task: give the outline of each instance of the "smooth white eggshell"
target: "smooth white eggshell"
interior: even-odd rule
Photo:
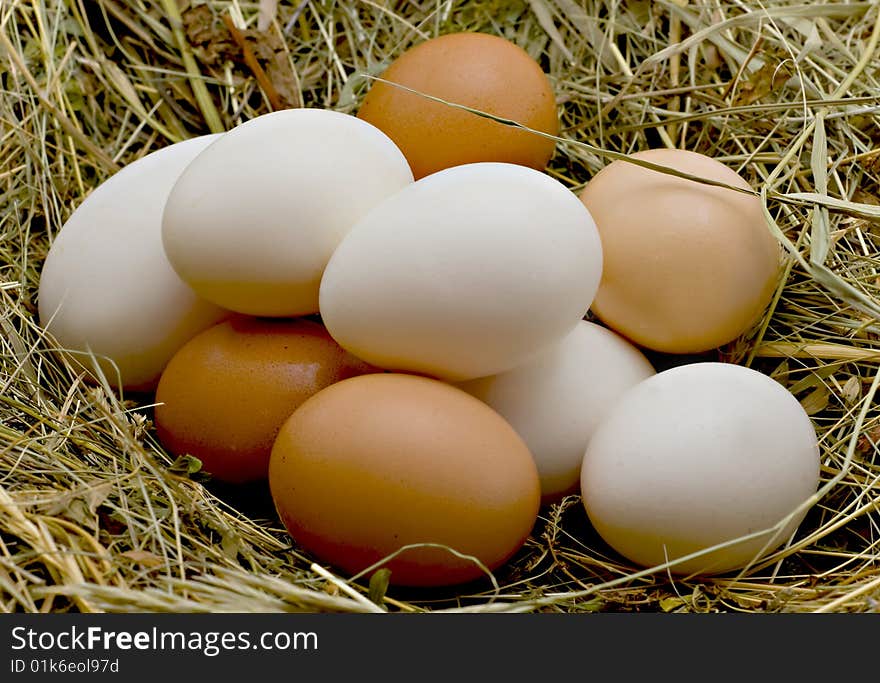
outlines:
[[[207,135],[170,145],[127,165],[92,191],[71,215],[53,241],[42,269],[38,294],[39,320],[63,348],[76,352],[74,357],[87,368],[93,368],[89,352],[96,356],[101,369],[114,387],[119,376],[123,388],[150,390],[175,351],[198,332],[225,317],[229,313],[197,296],[177,275],[166,258],[161,239],[161,212],[174,181],[192,159],[220,135]]]
[[[515,164],[485,162],[458,166],[427,176],[401,190],[368,213],[341,242],[328,263],[320,288],[320,311],[329,332],[345,349],[376,366],[459,381],[506,371],[566,335],[584,317],[596,292],[601,274],[602,256],[598,232],[589,212],[571,191],[547,174]]]
[[[604,327],[588,321],[581,321],[563,340],[524,363],[504,373],[460,383],[459,387],[483,401],[506,418],[528,445],[537,465],[545,503],[578,490],[581,465],[589,439],[602,418],[624,392],[655,373],[654,368],[641,351],[619,335]]]
[[[629,389],[599,426],[589,444],[580,473],[583,502],[593,526],[609,545],[637,564],[651,567],[720,544],[772,528],[815,494],[819,480],[819,454],[815,429],[796,398],[774,379],[744,366],[720,363],[695,363],[660,372]],[[670,571],[681,574],[718,573],[740,568],[787,541],[807,512],[800,509],[780,531],[764,534],[672,566]]]
[[[325,264],[341,238],[370,208],[414,180],[404,155],[382,131],[354,116],[323,109],[289,109],[262,115],[233,129],[196,158],[177,181],[166,206],[163,222],[163,243],[173,267],[200,295],[224,307],[245,314],[265,316],[296,316],[318,312],[318,288]]]

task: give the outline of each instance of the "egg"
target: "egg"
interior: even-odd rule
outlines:
[[[169,260],[182,279],[204,298],[236,312],[258,316],[294,317],[318,312],[318,289],[323,269],[334,248],[345,234],[369,209],[414,180],[406,160],[392,141],[377,128],[353,116],[323,109],[288,109],[265,114],[233,128],[193,160],[174,185],[163,213],[162,238]]]
[[[600,320],[641,346],[672,354],[698,353],[724,345],[751,329],[772,298],[781,270],[780,249],[765,220],[761,201],[757,196],[676,177],[619,160],[607,165],[586,184],[580,196],[596,221],[603,245],[604,260],[602,281],[591,309]],[[749,191],[749,184],[731,168],[708,156],[680,149],[653,149],[632,154],[634,158]]]
[[[161,211],[176,179],[191,160],[220,136],[208,135],[166,146],[131,163],[97,186],[74,210],[53,241],[42,267],[38,292],[38,311],[40,323],[69,354],[70,358],[90,371],[90,378],[103,373],[112,386],[139,391],[152,391],[168,359],[194,334],[226,317],[227,312],[199,296],[178,276],[166,258],[161,239]]]
[[[342,346],[368,362],[387,369],[423,374],[455,382],[506,371],[566,335],[584,317],[596,291],[601,273],[601,244],[590,213],[570,190],[547,174],[516,164],[486,162],[447,168],[409,185],[370,211],[339,244],[327,265],[320,289],[320,311],[329,332]]]
[[[660,372],[625,392],[591,437],[582,465],[581,480],[582,499],[590,521],[603,539],[623,556],[640,565],[651,567],[696,553],[702,554],[669,567],[676,574],[713,574],[741,568],[786,542],[806,515],[806,502],[815,494],[819,481],[819,452],[814,427],[798,401],[781,384],[760,372],[738,365],[708,362],[685,365]],[[728,542],[727,546],[704,554],[705,549]],[[786,519],[781,529],[771,531]]]
[[[173,455],[192,455],[202,461],[202,469],[221,482],[241,483],[266,479],[272,444],[282,424],[301,403],[320,390],[340,380],[377,370],[344,351],[330,337],[321,324],[305,319],[263,319],[235,316],[198,334],[176,353],[162,374],[156,391],[155,424],[159,441]]]
[[[463,391],[440,381],[412,375],[388,373],[361,376],[335,383],[304,402],[283,425],[272,449],[269,470],[270,491],[281,519],[295,542],[321,561],[354,575],[379,564],[389,569],[391,584],[418,586],[454,585],[485,576],[483,567],[494,572],[522,546],[536,522],[540,496],[538,474],[528,448],[511,426],[495,411]]]
[[[552,85],[538,63],[521,47],[501,37],[483,33],[453,33],[427,40],[404,52],[380,75],[382,79],[434,97],[519,123],[534,130],[553,135],[558,133],[558,116]],[[381,129],[399,146],[410,163],[416,179],[455,165],[486,161],[517,163],[540,170],[544,168],[554,152],[555,141],[425,97],[381,81],[374,81],[356,115]]]
[[[486,403],[502,415],[517,431],[527,444],[536,462],[541,482],[543,503],[556,502],[566,494],[578,492],[582,460],[591,435],[604,416],[624,392],[655,373],[651,364],[640,350],[615,333],[593,322],[581,321],[562,341],[523,364],[504,373],[460,383],[459,387]]]

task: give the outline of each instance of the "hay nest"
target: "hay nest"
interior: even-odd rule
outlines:
[[[0,610],[7,612],[122,611],[545,611],[816,612],[877,611],[880,598],[880,409],[874,399],[880,377],[880,129],[876,113],[880,103],[880,12],[876,3],[698,2],[691,0],[514,0],[231,2],[16,0],[0,5],[0,180],[2,184],[0,260]],[[38,325],[35,306],[40,267],[53,237],[86,195],[121,166],[174,141],[225,129],[274,108],[307,105],[354,113],[370,82],[403,49],[432,35],[465,29],[502,35],[527,49],[552,77],[562,117],[562,132],[548,172],[575,191],[616,154],[657,146],[679,146],[707,153],[735,168],[759,188],[787,255],[786,275],[765,318],[752,332],[711,356],[753,366],[785,384],[811,415],[821,440],[822,480],[817,503],[787,545],[747,571],[720,577],[673,577],[665,570],[635,568],[614,556],[590,530],[577,496],[542,510],[535,532],[515,559],[490,580],[452,589],[408,592],[335,576],[296,549],[261,492],[225,490],[162,451],[152,432],[149,396],[125,396],[108,385],[93,387],[60,358]]]

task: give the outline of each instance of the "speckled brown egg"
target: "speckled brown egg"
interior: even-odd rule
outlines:
[[[610,327],[643,347],[667,353],[696,353],[713,349],[734,340],[756,323],[772,297],[781,271],[780,249],[767,224],[760,199],[754,194],[696,182],[617,160],[605,167],[587,183],[580,196],[592,215],[599,230],[603,249],[603,271],[600,285],[590,310]],[[751,190],[749,183],[730,167],[706,155],[679,149],[655,149],[635,153],[632,157],[744,190]]]
[[[342,349],[319,323],[304,319],[264,319],[236,316],[196,335],[174,355],[161,376],[156,393],[155,423],[159,440],[169,452],[177,455],[188,454],[201,459],[203,470],[219,481],[241,483],[266,479],[271,447],[281,425],[302,402],[322,389],[343,379],[377,370]]]
[[[431,39],[412,47],[395,60],[380,77],[425,94],[523,124],[532,129],[555,135],[558,130],[558,116],[552,85],[538,63],[521,47],[501,37],[483,33],[454,33]],[[554,152],[555,141],[424,97],[380,81],[374,81],[359,110],[358,117],[381,129],[397,144],[409,162],[416,179],[445,168],[467,163],[490,161],[515,163],[543,170]]]
[[[459,584],[485,575],[475,558],[491,571],[502,565],[521,547],[534,525],[541,500],[537,468],[525,443],[497,412],[463,391],[440,381],[414,375],[390,373],[366,375],[336,383],[304,402],[283,425],[273,446],[268,479],[278,513],[294,540],[321,560],[354,575],[395,553],[386,563],[392,584],[425,586]],[[409,544],[436,544],[400,550]]]

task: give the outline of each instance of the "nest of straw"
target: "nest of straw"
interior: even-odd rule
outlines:
[[[300,2],[14,0],[0,3],[0,364],[0,612],[511,611],[842,612],[877,611],[880,603],[880,405],[874,400],[880,379],[880,130],[880,10],[875,2],[742,2],[570,0],[304,0]],[[36,299],[41,265],[54,236],[87,194],[125,164],[172,142],[229,127],[278,107],[311,106],[355,112],[373,77],[407,47],[437,34],[467,30],[498,34],[524,47],[552,77],[563,125],[549,172],[575,191],[614,156],[656,146],[683,147],[713,156],[741,172],[762,194],[770,221],[787,254],[786,274],[766,315],[754,330],[708,357],[750,365],[778,379],[801,401],[819,433],[822,463],[818,501],[788,544],[748,570],[719,577],[675,577],[663,570],[635,568],[619,559],[592,533],[576,495],[542,511],[534,533],[512,561],[487,580],[446,590],[401,590],[335,576],[294,547],[262,490],[225,490],[164,452],[153,435],[149,396],[125,395],[109,384],[91,386],[58,353],[37,322]]]

